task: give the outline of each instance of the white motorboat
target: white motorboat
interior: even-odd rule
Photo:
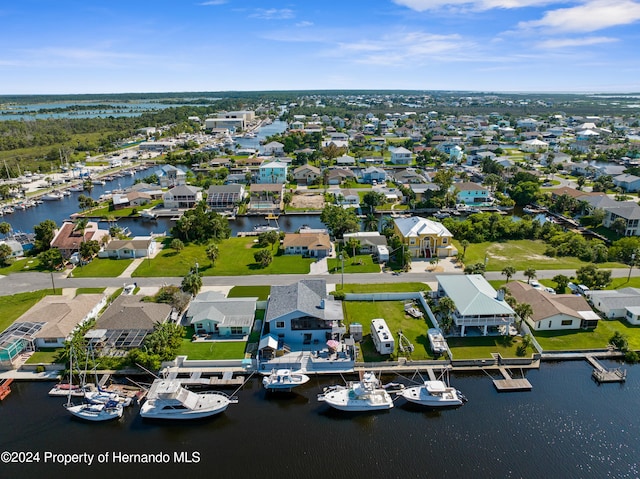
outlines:
[[[452,387],[448,386],[445,382],[438,380],[424,381],[423,385],[414,386],[402,389],[397,394],[405,398],[406,400],[416,404],[433,407],[452,407],[462,405],[466,399],[459,391]]]
[[[101,179],[94,179],[90,182],[94,185],[106,185],[106,181]]]
[[[77,184],[79,185],[75,185],[68,188],[68,191],[73,192],[83,192],[85,189],[83,184]]]
[[[52,192],[46,194],[41,197],[42,200],[47,201],[53,201],[60,200],[63,198],[63,194],[60,192],[56,191],[52,191]]]
[[[445,340],[441,330],[437,328],[430,328],[427,332],[428,337],[432,351],[436,354],[444,354],[447,350],[447,344]]]
[[[194,392],[182,387],[179,380],[158,379],[154,382],[140,411],[140,415],[144,418],[177,420],[198,419],[218,414],[226,410],[229,404],[236,404],[238,399],[232,398],[223,393],[214,391]]]
[[[87,421],[97,422],[111,420],[121,418],[123,414],[123,405],[115,401],[111,401],[104,403],[92,404],[90,403],[78,405],[66,404],[65,408],[74,416]]]
[[[274,226],[266,225],[257,225],[253,227],[253,231],[260,233],[272,231],[279,231],[279,228]]]
[[[277,369],[279,370],[274,370],[268,375],[263,378],[262,383],[266,390],[290,390],[295,387],[307,383],[310,377],[300,372],[295,372],[288,369]]]
[[[332,407],[345,411],[365,411],[384,410],[393,408],[394,404],[392,399],[388,392],[381,386],[380,382],[373,372],[365,372],[359,381],[348,382],[347,386],[336,386],[325,388],[324,392],[318,396],[318,400],[326,403]]]

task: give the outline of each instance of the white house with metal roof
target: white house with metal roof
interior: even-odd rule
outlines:
[[[437,275],[438,287],[438,297],[449,296],[456,306],[453,315],[454,324],[460,331],[460,336],[464,337],[470,327],[479,328],[482,335],[487,336],[490,327],[496,328],[503,327],[508,331],[510,325],[516,321],[516,313],[504,299],[503,291],[497,292],[482,275]]]

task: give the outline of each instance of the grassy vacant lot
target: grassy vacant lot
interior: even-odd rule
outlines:
[[[344,273],[376,273],[380,272],[380,265],[373,262],[371,255],[357,255],[344,260]],[[329,258],[327,261],[329,273],[341,274],[342,270],[342,261],[338,258]]]
[[[502,242],[487,242],[470,244],[466,250],[465,261],[467,265],[480,262],[482,264],[487,257],[487,271],[500,271],[507,266],[514,266],[518,272],[531,267],[537,270],[554,269],[577,269],[590,263],[585,262],[575,257],[550,257],[543,254],[547,247],[543,241],[523,240],[513,240]],[[611,262],[597,265],[601,268],[619,268],[626,267],[622,263]],[[453,241],[459,251],[464,251],[458,241]]]
[[[76,266],[72,273],[75,278],[97,277],[117,277],[125,271],[125,269],[134,261],[131,259],[127,259],[95,258],[88,264],[81,266]]]
[[[455,359],[492,359],[491,353],[498,353],[507,358],[517,357],[516,352],[517,346],[521,343],[521,338],[517,337],[493,336],[482,337],[446,338]],[[531,346],[527,352],[527,356],[535,352]]]
[[[44,296],[53,294],[51,290],[40,290],[40,291],[21,293],[9,296],[0,296],[0,331],[4,331],[9,326],[18,318],[44,297]],[[56,292],[61,295],[61,289],[57,287]]]
[[[379,355],[376,351],[370,333],[370,320],[377,318],[384,318],[397,342],[397,332],[400,330],[416,348],[410,357],[415,360],[426,359],[433,359],[427,335],[427,330],[430,326],[426,319],[415,319],[406,314],[404,310],[404,301],[384,301],[374,302],[344,301],[345,324],[358,323],[362,324],[364,336],[362,345],[363,360],[367,362],[388,360],[388,356]]]
[[[544,350],[570,350],[593,349],[602,349],[607,347],[610,339],[617,330],[627,337],[630,349],[640,350],[640,326],[632,326],[622,319],[618,320],[601,320],[595,330],[548,331],[536,331],[534,335]]]
[[[228,298],[252,297],[256,297],[260,300],[263,301],[267,299],[270,293],[270,286],[235,286],[229,291]]]
[[[404,283],[387,283],[365,284],[344,284],[344,293],[375,293],[398,292],[410,292],[429,291],[430,287],[424,283],[416,282],[408,282]]]
[[[29,271],[43,271],[41,267],[37,258],[33,257],[23,258],[18,260],[14,260],[7,266],[0,268],[0,275],[7,275],[11,273]]]
[[[89,215],[93,217],[103,217],[115,219],[133,216],[137,216],[141,210],[151,208],[160,204],[164,201],[160,199],[152,201],[147,204],[140,206],[123,208],[118,210],[112,209],[112,205],[108,203],[102,203],[97,207],[82,213],[84,215]]]
[[[166,239],[164,249],[153,259],[143,262],[133,274],[134,277],[185,276],[198,263],[200,273],[205,276],[220,276],[262,274],[305,274],[309,272],[309,265],[315,260],[291,255],[274,255],[273,262],[265,268],[260,268],[253,258],[254,253],[260,249],[254,242],[254,238],[248,237],[244,238],[230,238],[219,243],[219,257],[212,268],[210,260],[206,256],[206,245],[187,244],[183,250],[179,252],[168,247],[172,238]]]
[[[193,327],[187,327],[185,334],[182,339],[182,343],[177,355],[185,355],[192,360],[212,360],[235,359],[240,359],[244,358],[244,353],[246,344],[244,341],[224,342],[200,342],[196,343],[191,341],[191,338],[194,333]]]

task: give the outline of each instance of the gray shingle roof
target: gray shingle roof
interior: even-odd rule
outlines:
[[[271,293],[268,304],[265,319],[268,322],[294,312],[300,312],[316,318],[328,320],[343,320],[342,303],[327,298],[326,289],[326,282],[323,280],[304,280],[291,285],[277,286],[271,286]],[[324,300],[324,308],[321,307],[322,300]]]

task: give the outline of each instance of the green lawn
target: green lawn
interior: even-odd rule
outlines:
[[[192,360],[212,360],[235,359],[243,359],[246,345],[245,341],[221,342],[200,342],[196,343],[191,341],[191,338],[194,333],[193,327],[187,327],[183,338],[182,343],[177,355],[185,355]]]
[[[473,243],[468,246],[465,256],[465,264],[483,263],[487,257],[487,271],[500,271],[507,266],[514,266],[518,272],[531,267],[537,270],[554,269],[577,269],[590,263],[585,262],[575,257],[550,257],[543,254],[547,247],[543,241],[523,240],[511,240],[513,241]],[[626,267],[622,264],[614,262],[598,264],[598,268],[615,268]],[[453,241],[459,251],[464,251],[457,240]]]
[[[204,276],[219,276],[266,274],[307,274],[309,270],[309,265],[315,260],[292,255],[275,254],[271,264],[265,268],[261,268],[254,260],[253,254],[260,249],[254,242],[253,236],[243,238],[230,238],[218,244],[220,254],[213,268],[205,253],[206,245],[188,244],[180,253],[166,246],[171,243],[171,237],[165,241],[165,248],[152,260],[143,262],[136,270],[132,276],[136,277],[149,276],[184,276],[194,267],[196,262],[199,264],[199,272]]]
[[[76,266],[72,273],[75,278],[99,277],[117,277],[125,271],[125,269],[134,261],[131,259],[127,259],[95,258],[88,264],[81,266]]]
[[[229,291],[228,298],[253,297],[257,297],[261,302],[267,299],[270,293],[270,286],[235,286]]]
[[[344,284],[344,293],[356,293],[399,292],[407,292],[430,291],[430,287],[426,284],[418,282],[408,282],[404,283],[388,283],[366,284]]]
[[[345,324],[358,323],[362,324],[364,336],[361,346],[364,362],[388,360],[389,356],[377,354],[370,333],[370,323],[373,318],[384,318],[396,340],[397,346],[397,333],[400,329],[413,345],[415,349],[411,356],[413,360],[428,359],[433,359],[427,335],[427,330],[430,326],[426,319],[415,319],[404,313],[404,301],[384,301],[372,302],[347,301],[343,302],[345,313]]]
[[[17,272],[34,271],[44,271],[40,266],[38,258],[33,257],[29,257],[16,260],[12,260],[10,264],[7,266],[0,268],[0,275],[6,275]]]
[[[103,293],[107,289],[105,288],[77,288],[76,292],[76,296],[82,294],[99,294]]]
[[[20,293],[9,296],[0,296],[0,332],[5,330],[9,326],[18,318],[44,297],[44,296],[53,294],[51,289],[32,292]],[[57,287],[56,292],[61,295],[61,289]]]
[[[64,349],[62,348],[41,348],[34,353],[26,362],[28,364],[51,363],[55,362],[58,357],[58,353]]]
[[[380,272],[380,266],[378,263],[374,263],[371,255],[357,255],[344,260],[344,273],[376,273]],[[342,261],[337,258],[329,258],[327,261],[329,273],[341,274],[342,270]]]
[[[446,338],[452,353],[454,359],[492,359],[491,353],[498,353],[507,358],[517,357],[516,350],[521,341],[520,337],[493,336],[482,337]],[[536,351],[531,346],[526,355],[529,356]]]
[[[630,349],[640,350],[640,326],[632,326],[621,319],[619,320],[600,320],[598,326],[593,330],[549,331],[538,331],[533,333],[544,350],[570,350],[593,349],[603,349],[607,347],[609,340],[617,330],[627,337]]]

